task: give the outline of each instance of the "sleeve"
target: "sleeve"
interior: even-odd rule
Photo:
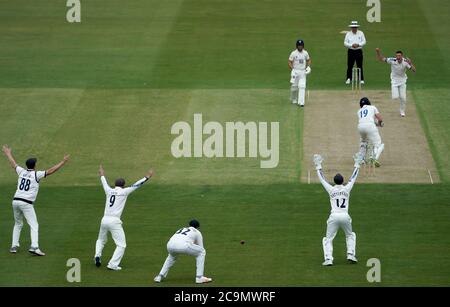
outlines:
[[[20,177],[20,175],[24,170],[25,169],[17,165],[15,170],[16,170],[17,175],[19,175]]]
[[[101,182],[103,187],[106,194],[108,194],[111,189],[111,188],[108,184],[105,177],[103,176],[101,176]]]
[[[374,106],[373,109],[374,107],[374,114],[380,114],[379,110]]]
[[[390,58],[386,58],[385,62],[386,60],[386,64],[387,63],[391,65],[394,63],[395,63],[395,58],[388,57]]]
[[[144,177],[136,182],[131,186],[124,189],[127,195],[131,194],[133,192],[140,187],[146,182],[150,179],[146,177]]]
[[[289,56],[288,60],[291,61],[295,60],[294,59],[293,51]]]
[[[350,42],[349,35],[349,33],[347,33],[344,40],[344,46],[348,48],[352,48],[352,46]]]
[[[409,63],[405,62],[406,66],[406,67],[409,71],[412,67]]]
[[[309,53],[305,50],[306,56],[305,57],[306,61],[309,61],[310,59]]]
[[[203,238],[201,232],[197,230],[197,234],[196,238],[195,243],[203,248],[204,248],[203,242]]]
[[[354,168],[354,170],[352,176],[350,178],[349,182],[345,186],[347,190],[347,192],[350,192],[353,187],[353,186],[356,181],[357,177],[359,173],[359,168]]]
[[[326,180],[321,169],[320,169],[316,171],[321,183],[327,192],[330,193],[332,187]]]
[[[36,176],[36,180],[38,183],[41,179],[46,177],[46,171],[37,171],[36,173],[35,171]]]
[[[361,32],[361,40],[360,47],[362,47],[366,44],[366,40],[365,36],[363,32]]]

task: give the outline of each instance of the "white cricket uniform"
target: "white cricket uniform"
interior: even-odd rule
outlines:
[[[352,219],[348,213],[349,205],[350,192],[357,178],[359,172],[359,168],[355,168],[347,184],[345,185],[339,185],[331,186],[326,180],[321,169],[316,171],[321,183],[330,196],[331,213],[327,221],[327,226],[326,235],[322,241],[325,260],[329,260],[333,261],[333,241],[340,227],[345,232],[346,240],[347,254],[349,255],[356,256],[356,235],[352,230]]]
[[[366,157],[366,153],[367,145],[372,144],[373,146],[373,158],[378,160],[384,148],[384,144],[382,144],[378,129],[376,126],[375,121],[376,120],[375,115],[379,113],[378,109],[374,106],[370,105],[365,105],[357,112],[358,124],[358,129],[360,136],[360,153],[362,157]]]
[[[291,77],[290,81],[291,85],[291,99],[294,104],[298,100],[298,105],[304,105],[305,101],[306,77],[307,73],[306,72],[307,62],[310,58],[308,52],[304,49],[300,52],[296,49],[290,53],[289,59],[293,64],[293,68],[291,72]]]
[[[17,190],[16,190],[12,204],[14,214],[15,224],[13,229],[12,246],[20,246],[20,236],[23,225],[23,218],[24,216],[30,227],[31,239],[31,247],[35,248],[39,248],[38,237],[39,226],[34,208],[34,203],[37,197],[39,189],[39,184],[41,179],[46,177],[46,171],[37,171],[23,168],[19,166],[16,166],[16,172],[18,176]]]
[[[344,41],[344,46],[348,48],[349,49],[355,50],[362,49],[362,47],[366,44],[366,40],[365,36],[363,32],[359,30],[357,30],[356,34],[351,31],[347,32]],[[351,47],[353,44],[357,44],[360,45],[356,48]]]
[[[144,184],[149,178],[145,177],[134,183],[131,187],[123,188],[119,187],[111,188],[108,184],[105,177],[101,175],[101,180],[106,196],[106,201],[104,213],[104,217],[102,219],[98,239],[96,243],[96,252],[95,257],[101,257],[103,249],[107,241],[108,232],[110,232],[116,245],[116,248],[108,266],[115,267],[119,266],[121,260],[124,254],[126,246],[126,240],[122,225],[121,216],[125,206],[127,198],[130,194]]]
[[[400,99],[400,112],[403,116],[405,114],[406,106],[406,86],[407,78],[406,70],[409,70],[413,67],[403,59],[401,63],[398,62],[396,58],[386,58],[385,62],[391,65],[391,72],[390,76],[391,80],[392,99]]]
[[[193,227],[186,227],[178,230],[170,239],[167,244],[167,249],[169,254],[159,274],[161,276],[166,277],[170,269],[176,261],[178,255],[183,254],[190,255],[196,257],[196,277],[199,278],[203,276],[204,272],[204,264],[205,260],[206,252],[203,245],[203,238],[201,232],[197,229]]]

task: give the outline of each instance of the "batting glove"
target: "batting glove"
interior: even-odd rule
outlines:
[[[363,161],[363,159],[360,154],[361,153],[356,153],[353,158],[354,158],[354,167],[356,168],[360,168],[361,165]]]

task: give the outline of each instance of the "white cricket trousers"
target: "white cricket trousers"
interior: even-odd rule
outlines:
[[[384,148],[384,144],[382,144],[380,135],[378,130],[375,124],[369,123],[358,124],[358,129],[360,136],[360,153],[364,158],[366,155],[367,144],[372,144],[374,148],[374,159],[378,160]]]
[[[399,85],[391,85],[392,93],[392,99],[400,99],[400,113],[403,114],[405,113],[406,109],[406,84],[403,84]]]
[[[291,73],[291,81],[290,79],[291,87],[291,100],[293,103],[297,103],[296,102],[300,105],[305,105],[305,99],[306,79],[306,75],[305,71],[297,70],[292,70]]]
[[[356,256],[356,234],[352,230],[352,222],[351,218],[348,213],[342,212],[344,213],[331,213],[327,221],[326,237],[324,237],[322,241],[324,254],[324,259],[333,261],[333,241],[339,229],[342,228],[344,232],[346,237],[346,241],[347,253],[351,255]]]
[[[167,244],[167,250],[169,254],[161,270],[159,275],[166,277],[170,269],[175,263],[178,255],[183,254],[193,256],[196,258],[196,277],[199,278],[203,276],[204,272],[204,267],[206,252],[204,248],[198,245],[184,241],[180,240],[170,240]]]
[[[116,248],[113,255],[108,264],[108,266],[114,267],[119,266],[122,258],[123,258],[126,246],[126,241],[125,234],[122,227],[122,222],[119,218],[110,216],[104,216],[101,222],[101,224],[98,239],[96,242],[96,252],[95,257],[102,257],[102,251],[108,239],[108,232],[110,232],[114,241],[116,245]]]
[[[38,240],[38,236],[39,226],[37,221],[37,217],[33,205],[18,200],[14,200],[12,203],[13,210],[15,222],[13,230],[12,242],[12,246],[20,246],[20,236],[23,225],[23,218],[24,216],[27,222],[30,227],[31,241],[31,247],[35,248],[39,248]]]

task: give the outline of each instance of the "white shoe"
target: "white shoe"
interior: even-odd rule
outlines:
[[[366,84],[365,83],[364,80],[361,80],[360,83],[362,85]]]
[[[154,281],[157,283],[160,283],[162,280],[162,276],[160,275],[156,275],[158,276],[154,277]]]
[[[401,117],[405,117],[405,113],[403,112],[400,113]]]
[[[212,281],[212,279],[204,276],[203,276],[199,278],[196,278],[196,282],[197,284],[208,283]]]
[[[333,264],[332,260],[330,259],[325,260],[322,264],[324,266],[332,266]]]
[[[122,268],[119,266],[112,266],[109,264],[108,263],[107,267],[109,270],[118,271],[120,271]]]
[[[351,83],[351,79],[347,79],[345,83],[346,84],[350,84]]]
[[[352,263],[357,263],[357,259],[354,255],[348,254],[347,255],[347,260]]]
[[[10,253],[13,253],[14,254],[18,252],[19,247],[17,246],[12,246],[10,249]]]
[[[30,247],[29,252],[38,256],[45,256],[45,253],[43,252],[38,248]]]
[[[294,104],[297,104],[297,100],[292,100],[293,105]]]

